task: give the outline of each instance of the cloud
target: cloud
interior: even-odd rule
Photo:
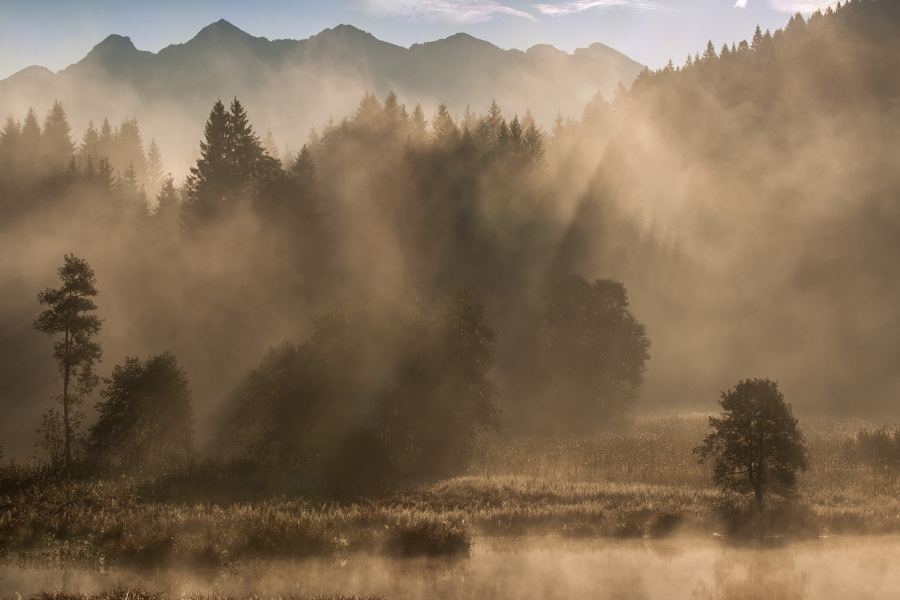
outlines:
[[[558,4],[539,4],[533,5],[540,13],[555,16],[576,13],[595,8],[630,8],[640,10],[662,10],[663,8],[658,4],[641,0],[577,0]]]
[[[364,0],[363,5],[365,11],[375,16],[382,17],[398,17],[415,21],[419,20],[458,23],[473,23],[489,21],[497,14],[507,14],[532,20],[536,20],[532,15],[500,4],[495,0]]]
[[[798,12],[810,14],[818,10],[824,10],[830,6],[836,5],[836,0],[767,0],[770,7],[778,11],[792,14]]]
[[[748,0],[737,0],[734,6],[736,8],[746,8]]]

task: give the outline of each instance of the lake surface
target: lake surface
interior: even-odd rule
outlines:
[[[769,549],[736,547],[720,540],[700,539],[656,540],[563,540],[555,539],[517,540],[477,539],[470,559],[402,559],[355,555],[342,559],[273,560],[248,563],[233,569],[203,572],[172,569],[147,571],[126,570],[26,569],[0,565],[0,597],[9,598],[19,594],[24,598],[41,590],[90,593],[112,588],[115,584],[138,585],[150,591],[165,591],[176,597],[187,593],[254,594],[264,595],[339,592],[347,594],[379,594],[387,600],[396,599],[506,598],[525,599],[757,599],[798,600],[891,598],[900,596],[900,535],[822,539],[791,543]]]

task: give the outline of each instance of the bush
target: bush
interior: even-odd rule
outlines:
[[[896,426],[892,429],[885,425],[879,428],[872,430],[865,428],[859,430],[854,438],[846,443],[845,452],[850,460],[876,468],[884,470],[895,470],[900,468],[900,426]]]
[[[468,555],[472,544],[471,533],[464,523],[453,523],[432,518],[424,517],[415,520],[399,523],[389,528],[385,540],[385,548],[388,553],[403,557],[428,556]]]

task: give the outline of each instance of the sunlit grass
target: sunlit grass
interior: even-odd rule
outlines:
[[[628,429],[587,437],[484,439],[479,458],[465,476],[361,497],[338,497],[310,494],[305,483],[283,474],[255,472],[246,464],[209,461],[164,476],[60,479],[39,468],[6,464],[0,474],[0,539],[6,561],[46,564],[163,564],[175,562],[213,566],[259,557],[302,557],[365,552],[404,555],[467,554],[476,536],[657,537],[679,534],[709,535],[748,527],[746,499],[720,493],[690,450],[701,440],[707,427],[704,415],[637,419]],[[889,533],[900,530],[900,477],[893,471],[853,461],[847,449],[858,427],[826,419],[801,422],[811,450],[811,468],[800,477],[799,496],[788,503],[773,501],[765,526],[791,534]]]

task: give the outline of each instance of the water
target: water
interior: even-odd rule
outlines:
[[[792,543],[769,549],[734,547],[717,540],[587,540],[567,541],[555,539],[513,540],[479,539],[469,559],[401,559],[356,555],[341,559],[273,560],[248,563],[229,570],[198,572],[173,568],[150,571],[122,570],[28,569],[0,566],[0,596],[6,598],[48,590],[89,593],[112,588],[115,584],[138,585],[151,591],[164,591],[175,597],[190,593],[247,595],[304,594],[342,591],[347,594],[379,594],[388,599],[510,598],[551,600],[556,599],[750,599],[878,599],[895,597],[900,591],[900,536],[831,538]]]

